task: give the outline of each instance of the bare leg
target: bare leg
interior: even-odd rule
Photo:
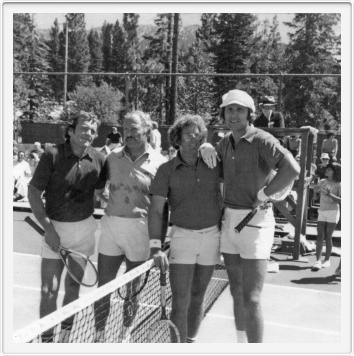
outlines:
[[[243,298],[244,313],[245,319],[246,330],[248,342],[253,343],[261,343],[263,340],[264,323],[261,305],[261,297],[267,269],[267,260],[242,259],[242,276]]]
[[[172,307],[171,320],[176,326],[179,331],[180,335],[181,343],[185,343],[187,335],[187,327],[188,311],[191,299],[191,293],[193,277],[196,264],[191,265],[183,264],[170,264],[170,279],[172,294]]]
[[[236,330],[242,331],[246,331],[245,321],[244,308],[243,304],[242,281],[242,277],[241,260],[240,255],[231,254],[223,253],[224,260],[230,284],[230,291],[233,298],[233,305],[235,320]]]
[[[204,310],[204,301],[205,293],[214,271],[214,265],[209,266],[196,264],[195,268],[192,286],[191,300],[188,312],[188,329],[187,336],[192,339],[196,338],[199,328],[203,318]]]
[[[325,261],[330,260],[330,258],[333,246],[332,236],[336,226],[336,223],[327,223],[325,231],[326,245]]]
[[[318,233],[316,244],[316,260],[319,261],[320,261],[322,256],[323,242],[325,237],[326,223],[327,222],[322,221],[318,221],[317,227]]]

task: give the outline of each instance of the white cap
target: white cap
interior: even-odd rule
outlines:
[[[322,153],[320,158],[323,159],[330,159],[329,155],[327,154],[329,153]]]
[[[222,99],[222,103],[219,107],[224,107],[229,105],[232,104],[238,104],[245,107],[250,109],[254,114],[255,110],[255,107],[254,102],[251,96],[247,93],[241,90],[239,90],[235,89],[230,91],[226,94],[223,95]]]

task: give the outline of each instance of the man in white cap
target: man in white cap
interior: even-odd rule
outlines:
[[[318,166],[316,171],[315,173],[319,180],[327,178],[326,177],[325,172],[330,160],[328,153],[322,153],[320,158],[322,163]]]
[[[252,221],[252,226],[247,226],[238,234],[233,230],[251,210],[260,205],[270,196],[288,186],[300,172],[300,168],[290,152],[284,148],[274,136],[260,129],[251,126],[252,118],[255,111],[254,101],[249,94],[240,90],[232,90],[223,96],[221,107],[221,116],[231,131],[224,136],[214,149],[211,145],[206,143],[201,146],[201,155],[209,167],[215,167],[217,158],[222,162],[223,170],[225,211],[222,224],[220,249],[222,253],[230,282],[230,288],[233,299],[236,328],[238,342],[244,342],[257,343],[262,342],[264,325],[261,306],[261,294],[267,270],[267,262],[269,258],[274,235],[275,222],[271,206],[266,207],[256,214]],[[276,176],[270,181],[272,170],[277,170]]]
[[[254,127],[274,127],[283,128],[285,127],[283,115],[279,112],[274,112],[276,102],[273,96],[264,96],[260,101],[259,106],[262,110],[262,114],[254,121]]]

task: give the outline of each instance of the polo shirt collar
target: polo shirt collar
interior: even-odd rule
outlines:
[[[149,143],[148,146],[146,150],[144,152],[140,157],[141,157],[146,154],[147,154],[149,158],[151,154],[152,156],[155,152],[155,151],[151,146]],[[130,156],[127,151],[126,149],[127,147],[125,144],[124,146],[121,152],[122,152],[123,155],[130,157]]]
[[[257,132],[257,130],[255,127],[251,126],[249,126],[247,131],[246,134],[241,137],[241,139],[245,139],[246,140],[250,143],[252,142]],[[235,141],[231,131],[229,138],[230,143],[231,142],[233,148],[235,148]]]
[[[182,159],[180,155],[180,151],[178,150],[176,155],[173,160],[173,170],[176,170],[178,166],[183,165],[187,166],[188,167],[189,167]],[[201,157],[198,157],[197,162],[197,166],[198,166],[200,158]]]
[[[67,158],[71,156],[76,156],[73,151],[70,145],[70,143],[69,141],[65,141],[64,144],[64,150],[65,158]],[[92,160],[94,157],[93,149],[91,146],[87,148],[86,154],[79,158],[85,157],[87,154]]]

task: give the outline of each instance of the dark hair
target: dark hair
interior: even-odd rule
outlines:
[[[23,153],[25,157],[25,152],[21,150],[17,152],[17,156],[18,155],[21,153]]]
[[[335,133],[333,131],[329,131],[327,134],[327,138],[330,138],[331,136],[335,136]]]
[[[74,132],[78,124],[80,119],[83,119],[83,121],[93,121],[97,123],[97,128],[101,125],[101,121],[99,120],[95,114],[87,112],[80,110],[82,111],[77,112],[71,116],[72,123],[66,128],[65,138],[68,140],[70,139],[69,131],[72,129]]]
[[[331,162],[327,165],[326,169],[328,169],[329,168],[333,170],[333,180],[336,182],[341,182],[341,165],[335,162]]]
[[[204,121],[200,115],[196,115],[187,114],[179,118],[178,118],[168,131],[168,135],[169,141],[172,147],[178,150],[182,136],[182,131],[184,127],[192,126],[196,126],[201,134],[202,134],[201,143],[205,143],[207,136],[207,129]]]
[[[256,117],[254,113],[251,112],[253,111],[249,108],[247,108],[248,110],[248,115],[247,119],[249,122],[249,124],[252,124]],[[227,107],[222,107],[220,113],[220,115],[221,119],[225,122],[225,108]]]
[[[156,121],[152,121],[152,128],[154,129],[158,129],[159,126],[157,122]]]

